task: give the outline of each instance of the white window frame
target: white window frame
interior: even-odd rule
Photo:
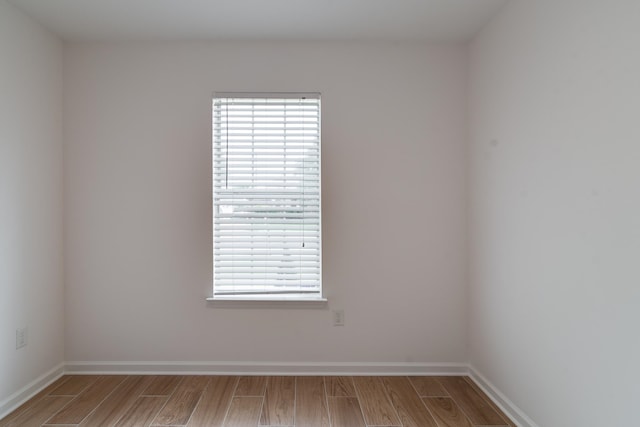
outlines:
[[[326,302],[323,292],[322,281],[322,223],[321,214],[322,210],[321,169],[321,110],[319,93],[248,93],[238,92],[217,92],[213,94],[212,111],[212,203],[213,213],[212,218],[213,228],[212,232],[213,242],[213,296],[208,300],[213,301],[263,301],[296,302]],[[229,143],[233,144],[233,136],[229,138],[229,129],[233,131],[238,129],[229,124],[228,118],[233,116],[229,111],[228,106],[236,100],[245,100],[259,104],[262,100],[267,104],[271,102],[286,104],[285,110],[291,107],[295,108],[294,101],[305,102],[312,100],[318,100],[312,105],[317,105],[317,126],[310,126],[311,129],[305,129],[303,124],[303,153],[306,153],[308,149],[314,152],[317,147],[317,170],[307,174],[308,166],[302,166],[302,176],[301,180],[303,183],[312,182],[311,187],[317,187],[317,201],[314,197],[312,204],[317,202],[317,213],[314,207],[308,214],[306,207],[302,209],[302,217],[307,218],[311,215],[311,219],[302,221],[301,230],[315,229],[315,221],[317,221],[317,233],[313,231],[307,249],[292,249],[293,253],[306,255],[305,252],[311,252],[313,266],[309,275],[310,279],[307,283],[308,289],[303,284],[302,275],[308,265],[302,261],[303,256],[299,256],[299,266],[285,269],[288,271],[298,269],[300,276],[300,282],[292,287],[284,286],[285,281],[274,278],[273,269],[264,274],[271,280],[266,280],[271,286],[265,284],[261,286],[256,280],[254,272],[257,268],[250,262],[247,268],[247,260],[243,259],[243,274],[237,273],[243,278],[248,274],[251,278],[247,279],[251,284],[240,283],[237,287],[229,284],[230,271],[229,262],[225,264],[224,257],[229,255],[228,249],[229,243],[221,243],[221,237],[226,236],[225,232],[219,231],[225,214],[220,209],[228,209],[229,197],[236,197],[234,191],[227,191],[222,187],[221,178],[223,168],[221,162],[225,163],[223,175],[227,176],[234,171],[229,164],[230,152]],[[279,142],[268,145],[282,144],[282,159],[288,161],[286,144]],[[290,179],[283,171],[282,175],[277,175],[276,180],[280,180],[286,183]],[[265,229],[260,231],[268,234],[272,226],[265,217]],[[289,237],[283,237],[283,247],[278,249],[290,248]],[[255,132],[256,125],[252,117],[248,128]],[[287,130],[282,130],[283,141],[291,137]],[[306,124],[309,119],[316,119],[313,115],[300,119]],[[247,190],[249,192],[265,192],[264,188]],[[251,243],[247,243],[253,248],[253,242],[254,234],[251,230]],[[256,164],[252,162],[250,168],[252,175]],[[226,178],[225,186],[232,182],[232,178]],[[294,216],[297,214],[286,212],[285,217]],[[301,248],[304,248],[305,238],[301,239]],[[225,207],[222,202],[218,206],[217,201],[223,201],[226,197]],[[300,200],[306,200],[304,190]],[[231,267],[234,272],[230,276],[235,278],[235,267]],[[216,122],[216,114],[222,114],[220,118]],[[296,286],[301,291],[297,292],[292,289]],[[291,219],[293,226],[300,225]],[[273,255],[276,261],[283,258]],[[270,263],[266,260],[265,265],[265,270]],[[279,284],[271,284],[275,279]],[[250,258],[254,257],[252,248]],[[216,102],[220,103],[220,107],[216,107]],[[295,274],[290,274],[289,277],[295,277]],[[283,123],[287,123],[287,119],[283,119]],[[219,109],[227,108],[226,112]],[[304,142],[308,139],[314,142]],[[288,223],[283,227],[288,229]],[[280,243],[275,238],[275,244]],[[310,287],[314,292],[308,292]],[[246,122],[243,129],[247,129]],[[226,131],[226,138],[222,135]],[[225,255],[217,258],[219,254]],[[221,146],[226,143],[226,148]],[[317,269],[314,267],[317,261]],[[237,144],[247,143],[244,141]],[[252,147],[251,153],[255,152]],[[273,200],[278,197],[274,195]],[[253,215],[254,213],[248,214],[243,215]],[[274,190],[274,194],[279,190]],[[286,125],[282,128],[287,129]],[[304,188],[310,188],[303,185]]]

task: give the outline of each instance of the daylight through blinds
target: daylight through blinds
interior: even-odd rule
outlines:
[[[320,98],[318,94],[229,94],[215,94],[213,105],[213,131],[214,297],[237,296],[251,297],[316,298],[321,297],[320,146]]]

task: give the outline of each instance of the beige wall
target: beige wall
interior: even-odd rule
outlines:
[[[65,60],[65,119],[66,133],[65,170],[67,302],[66,321],[67,361],[439,362],[466,362],[465,279],[465,185],[464,181],[466,61],[465,48],[417,44],[157,43],[149,44],[68,44]],[[330,306],[345,309],[346,327],[332,327],[329,311],[316,309],[208,308],[212,277],[210,166],[211,94],[216,91],[321,91],[323,114],[323,198],[324,284]]]
[[[4,1],[0,0],[0,415],[11,402],[10,395],[62,363],[64,338],[63,330],[62,189],[62,46],[57,40]],[[28,327],[28,345],[20,350],[15,350],[16,328]]]
[[[640,323],[640,125],[640,49],[640,3],[632,1],[565,0],[513,1],[472,45],[471,148],[470,155],[471,215],[470,355],[472,364],[541,426],[620,426],[637,423],[637,406],[640,395],[640,341],[637,334]]]

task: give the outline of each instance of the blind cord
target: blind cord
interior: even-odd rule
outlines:
[[[305,131],[305,123],[306,117],[304,107],[301,102],[302,114],[302,130],[303,138],[302,165],[303,169],[302,180],[302,205],[303,209],[302,222],[303,229],[302,230],[302,248],[306,247],[305,246],[305,224],[306,202],[305,197],[306,177],[306,173],[305,160],[306,156],[305,149],[306,146],[305,141],[306,132]],[[302,97],[302,101],[306,99],[306,97]]]
[[[228,189],[228,182],[229,166],[228,168],[229,162],[229,111],[228,107],[229,105],[229,101],[227,100],[225,104],[226,110],[226,145],[225,168],[225,189]]]

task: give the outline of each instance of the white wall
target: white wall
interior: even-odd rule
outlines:
[[[10,395],[61,363],[64,358],[63,310],[62,151],[62,46],[56,39],[4,1],[0,0],[0,414],[3,404]],[[16,328],[28,327],[28,346],[19,350],[15,350]]]
[[[66,345],[67,361],[152,361],[466,362],[465,278],[465,184],[464,180],[466,57],[463,47],[381,44],[158,43],[154,44],[72,44],[65,50],[65,122],[66,128],[65,175],[67,300]],[[324,283],[331,306],[345,309],[346,327],[332,327],[328,310],[209,308],[204,301],[211,293],[211,94],[215,91],[321,91],[323,108]]]
[[[470,152],[472,208],[470,324],[471,360],[474,366],[541,426],[621,426],[637,424],[637,406],[640,399],[640,338],[640,268],[640,3],[635,1],[565,0],[513,1],[472,45],[472,140]]]

